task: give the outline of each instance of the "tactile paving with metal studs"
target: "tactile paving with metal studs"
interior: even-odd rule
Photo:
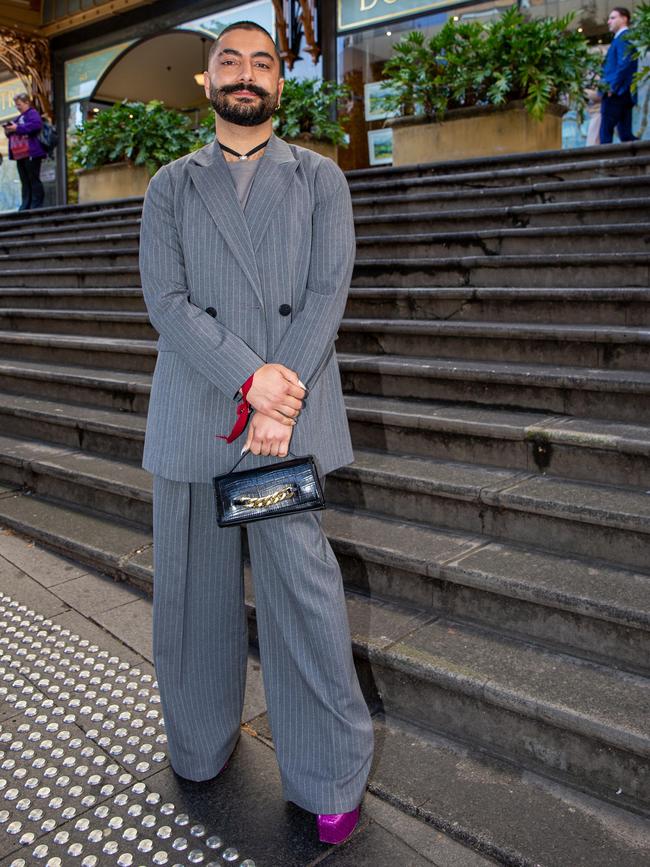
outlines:
[[[0,726],[0,852],[1,864],[13,867],[65,867],[69,865],[135,867],[188,865],[256,867],[212,828],[208,829],[147,785],[144,779],[166,765],[164,722],[154,676],[122,660],[7,596],[0,596],[0,693],[2,722]]]

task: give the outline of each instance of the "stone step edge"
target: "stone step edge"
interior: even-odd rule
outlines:
[[[0,358],[0,376],[4,374],[15,378],[28,379],[38,379],[49,382],[86,387],[110,388],[129,393],[150,394],[152,375],[129,371],[111,370],[103,368],[84,368],[77,365],[61,365],[51,369],[46,363],[28,362],[20,363],[19,359],[8,359]],[[40,363],[38,367],[33,366]]]
[[[421,297],[439,298],[443,300],[480,300],[503,299],[523,301],[536,300],[575,300],[583,302],[608,300],[616,302],[634,300],[650,301],[650,288],[640,287],[556,287],[552,288],[538,287],[406,287],[353,287],[349,291],[349,298],[368,298],[379,297],[412,298],[417,300]],[[43,290],[17,288],[11,292],[29,291],[38,292]],[[111,290],[92,290],[77,289],[64,291],[87,292]],[[0,286],[0,297],[5,290]],[[58,291],[52,288],[51,292]]]
[[[0,455],[0,463],[17,468],[24,472],[37,473],[86,487],[150,504],[153,500],[150,487],[127,481],[115,481],[109,470],[101,476],[83,466],[87,453],[82,450],[68,446],[51,446],[50,457],[22,457],[16,453]],[[427,488],[436,495],[453,499],[469,499],[489,506],[501,508],[517,508],[517,503],[508,504],[508,494],[516,490],[517,485],[539,476],[524,472],[514,472],[511,477],[496,485],[484,496],[482,490],[478,496],[463,497],[457,486],[452,490],[446,485],[433,483]],[[421,490],[422,486],[410,485],[407,476],[392,475],[353,465],[335,471],[334,477],[357,480],[360,476],[373,477],[373,483],[386,487],[401,486],[400,490]],[[480,545],[494,543],[508,546],[509,543],[471,533],[442,530],[410,522],[424,533],[441,532],[445,535],[462,535],[480,541]],[[108,467],[128,466],[144,479],[150,476],[136,464],[119,461],[98,455],[93,457],[95,461]],[[611,619],[624,624],[629,622],[629,613],[605,618],[604,613],[608,609],[594,605],[599,612],[598,619]],[[588,508],[573,508],[572,520],[587,523],[590,516]],[[61,457],[81,458],[81,468],[63,467],[55,460]],[[368,515],[364,511],[363,516],[393,524],[400,522],[388,516]],[[636,624],[642,628],[646,628],[645,618],[637,612],[631,615]],[[603,564],[622,573],[633,571],[619,565]],[[13,442],[28,444],[33,441],[18,437],[5,437]],[[610,520],[609,524],[620,529],[629,529],[623,523]],[[364,544],[348,541],[342,543],[347,546],[362,548]],[[537,514],[553,514],[552,509],[537,508]],[[536,513],[529,502],[523,511]],[[337,514],[346,513],[345,508],[334,506]],[[592,523],[602,526],[602,516],[598,516]],[[374,553],[375,562],[382,563],[384,558]],[[558,597],[550,595],[557,600],[552,607],[561,607],[557,601]],[[580,561],[585,559],[575,555],[570,558]],[[514,545],[519,550],[527,546]],[[637,569],[634,574],[641,574],[641,570]],[[544,555],[551,553],[541,550]]]
[[[390,244],[447,243],[457,241],[485,240],[506,238],[513,239],[577,236],[596,236],[600,239],[607,235],[647,235],[650,230],[650,223],[640,221],[633,223],[613,223],[586,225],[563,225],[524,227],[495,228],[471,230],[427,232],[413,232],[405,234],[390,234]],[[357,244],[386,244],[387,238],[385,234],[356,235]]]
[[[373,333],[379,331],[386,334],[418,335],[462,338],[522,340],[531,341],[564,340],[592,343],[650,343],[650,328],[636,325],[622,325],[608,326],[596,324],[531,323],[502,321],[492,322],[479,320],[359,318],[344,316],[339,326],[339,331],[358,333]],[[0,318],[27,319],[103,322],[149,325],[150,321],[147,311],[123,311],[61,308],[51,309],[32,307],[0,307]],[[93,335],[62,335],[76,338]],[[41,334],[41,332],[19,332],[29,334]]]
[[[352,195],[352,206],[379,206],[386,207],[401,202],[480,200],[487,196],[500,199],[515,196],[536,196],[568,191],[572,192],[589,191],[614,187],[618,190],[650,185],[650,176],[646,175],[620,176],[612,176],[570,180],[564,182],[555,180],[524,183],[518,185],[459,188],[458,175],[456,181],[457,189],[445,190],[426,189],[422,192],[398,193],[391,195]],[[453,213],[453,207],[448,213]]]
[[[643,757],[650,755],[650,740],[590,717],[583,713],[555,705],[551,702],[543,704],[537,699],[508,688],[497,688],[492,680],[490,693],[485,695],[484,684],[478,675],[473,681],[470,675],[458,673],[439,664],[435,669],[390,650],[402,640],[397,638],[388,648],[380,649],[357,639],[352,641],[355,655],[374,663],[423,678],[451,691],[460,691],[467,695],[479,698],[485,702],[520,714],[524,708],[528,717],[564,730],[568,729],[576,734],[603,742]],[[46,530],[30,526],[7,515],[2,503],[11,496],[0,497],[0,522],[14,530],[69,556],[71,550],[82,557],[85,565],[92,565],[93,550],[82,544],[70,545]],[[99,567],[125,580],[135,579],[136,586],[151,591],[153,580],[150,570],[140,564],[131,564],[131,558],[113,558],[102,555]],[[38,502],[61,508],[58,502],[34,497]],[[568,655],[555,653],[559,661]],[[635,680],[644,680],[637,676],[625,675]],[[368,597],[364,597],[369,605],[374,604]],[[435,622],[438,618],[432,616],[428,622]]]
[[[433,408],[448,409],[450,414],[418,414],[412,402],[390,399],[390,403],[399,405],[388,409],[382,406],[386,399],[374,396],[366,398],[346,395],[344,399],[348,418],[353,421],[367,422],[442,433],[501,439],[520,442],[530,442],[539,437],[552,444],[561,444],[578,448],[593,448],[633,455],[650,456],[650,426],[637,425],[639,435],[636,439],[625,432],[634,426],[624,423],[609,422],[600,433],[596,430],[593,421],[589,420],[591,429],[586,432],[578,427],[569,427],[570,422],[581,422],[579,417],[539,412],[539,421],[516,428],[510,423],[499,426],[498,421],[478,421],[454,417],[453,408],[446,403],[422,402],[420,408],[429,411]],[[76,428],[142,439],[143,433],[141,425],[133,424],[134,419],[144,420],[146,416],[140,413],[132,413],[93,406],[90,419],[84,416],[82,405],[61,400],[52,402],[46,398],[23,396],[0,390],[0,414],[4,414]],[[492,410],[493,414],[501,412],[510,419],[517,414],[516,410]],[[623,433],[616,433],[617,425],[624,429]],[[102,416],[106,421],[100,421],[92,416]],[[399,404],[404,405],[401,413]]]
[[[0,225],[17,221],[31,224],[41,221],[59,213],[62,217],[72,216],[78,218],[104,211],[110,213],[132,207],[142,207],[143,196],[132,196],[87,203],[73,203],[57,205],[51,205],[39,208],[37,212],[33,211],[24,214],[16,212],[11,212],[0,214]]]
[[[481,382],[495,382],[544,388],[570,388],[589,391],[622,391],[630,393],[650,393],[650,378],[635,370],[611,370],[588,368],[571,368],[564,366],[535,364],[509,363],[469,362],[461,359],[427,358],[409,356],[357,354],[337,352],[339,367],[344,373],[379,373],[385,376],[422,377],[439,380],[465,380],[469,377]]]
[[[511,178],[556,175],[561,172],[573,174],[591,170],[601,178],[603,171],[609,168],[617,170],[623,168],[645,166],[650,163],[650,154],[642,153],[637,155],[624,157],[617,159],[588,159],[579,162],[560,161],[549,164],[533,164],[503,168],[474,170],[436,174],[428,174],[417,176],[391,177],[385,180],[357,181],[353,178],[348,183],[352,194],[359,190],[372,189],[379,193],[384,189],[392,189],[410,186],[420,186],[458,182],[473,183]],[[380,168],[377,175],[383,174]],[[411,171],[416,167],[411,166]]]
[[[538,216],[550,213],[604,211],[634,208],[636,213],[643,213],[643,209],[647,207],[647,197],[630,197],[618,199],[599,199],[535,203],[518,205],[496,206],[454,209],[449,211],[408,211],[385,214],[363,214],[355,215],[355,224],[363,225],[376,223],[399,222],[418,222],[423,220],[442,221],[453,219],[487,219],[495,217],[500,219],[521,216]]]
[[[41,235],[76,232],[80,227],[73,225],[58,225],[54,224],[50,226],[36,227],[30,230],[25,226],[7,231],[0,229],[0,244],[7,239],[28,237],[39,243]],[[116,211],[112,214],[118,218],[111,220],[107,219],[105,215],[96,220],[86,218],[85,223],[88,227],[88,231],[103,231],[120,227],[131,226],[135,229],[139,228],[141,221],[141,209],[137,209],[130,218],[120,219],[122,212]],[[27,240],[23,244],[29,244],[33,241]],[[42,239],[55,241],[58,239]]]
[[[519,486],[529,482],[542,480],[563,483],[570,487],[581,487],[601,490],[605,493],[614,490],[636,496],[645,489],[596,484],[560,477],[544,476],[524,470],[509,471],[510,475],[499,482],[484,486],[475,494],[472,489],[456,483],[411,477],[407,472],[409,463],[439,465],[467,469],[471,472],[477,469],[494,471],[493,467],[457,461],[445,461],[420,458],[404,458],[391,456],[397,465],[403,464],[404,472],[373,467],[357,463],[335,470],[332,475],[336,478],[354,482],[362,481],[380,488],[467,502],[492,509],[522,512],[526,514],[558,518],[568,521],[650,536],[650,523],[645,515],[640,515],[632,509],[626,512],[605,512],[586,505],[565,504],[562,510],[554,509],[555,503],[529,495],[520,503],[517,496]],[[368,450],[356,449],[357,459],[369,456],[371,460],[374,453]]]
[[[146,311],[129,311],[61,308],[15,307],[0,307],[0,317],[31,318],[57,320],[61,319],[82,321],[91,320],[109,321],[131,323],[149,323],[149,317]]]
[[[574,300],[583,302],[622,301],[650,301],[650,288],[640,287],[556,287],[552,288],[536,287],[375,287],[353,287],[349,291],[349,298],[413,298],[428,297],[450,300],[514,299],[519,301],[542,300]],[[0,296],[32,297],[39,295],[58,297],[69,295],[73,297],[143,297],[142,287],[117,287],[0,287]]]
[[[1,330],[0,335],[0,342],[35,346],[54,347],[62,349],[84,349],[85,351],[112,352],[133,354],[156,355],[156,340],[129,338],[131,339],[90,336],[62,335],[54,333],[50,334],[9,331]]]
[[[66,245],[85,244],[92,242],[100,245],[104,242],[120,241],[127,242],[139,239],[140,231],[124,231],[120,223],[121,230],[113,233],[100,232],[93,234],[76,234],[63,238],[49,238],[20,241],[12,241],[11,246],[12,251],[23,248],[28,249],[32,248],[36,245],[44,249],[36,251],[33,255],[26,254],[20,257],[30,259],[48,255],[48,248],[58,245]],[[0,236],[0,247],[4,246],[2,234]],[[114,251],[119,248],[111,247],[107,250]],[[51,253],[63,253],[66,251],[51,251]],[[0,260],[6,255],[2,253]]]
[[[446,759],[449,754],[456,757],[456,764],[462,768],[468,760],[471,764],[468,776],[480,775],[481,779],[493,780],[490,793],[497,801],[505,795],[502,810],[505,816],[512,813],[512,774],[520,777],[514,784],[520,789],[525,789],[527,817],[525,821],[541,820],[542,827],[554,827],[559,837],[549,841],[549,849],[554,855],[567,849],[562,843],[563,827],[544,819],[549,801],[554,807],[558,797],[573,813],[577,809],[591,818],[596,814],[604,827],[608,827],[614,809],[616,815],[637,822],[639,817],[646,818],[647,814],[619,804],[590,797],[587,803],[576,804],[576,794],[583,795],[582,791],[569,785],[566,781],[560,782],[537,771],[530,771],[512,762],[508,757],[487,755],[474,744],[432,732],[393,714],[378,713],[373,716],[375,729],[397,730],[398,737],[404,742],[404,749],[422,754],[420,760],[427,768],[430,764],[430,751],[434,750]],[[370,792],[390,805],[420,820],[506,867],[540,867],[547,863],[537,847],[530,855],[505,840],[502,832],[488,830],[494,823],[489,809],[481,827],[476,826],[482,821],[477,817],[474,822],[464,820],[461,808],[445,815],[441,812],[435,797],[429,797],[419,804],[406,793],[398,793],[389,781],[382,782],[372,775],[367,788]],[[587,836],[580,839],[580,844],[587,848],[591,841]],[[625,861],[626,867],[632,867],[632,862]],[[634,867],[638,867],[638,861],[634,860]],[[453,777],[449,785],[454,785]]]
[[[379,267],[385,270],[424,268],[481,267],[497,268],[508,266],[516,267],[537,265],[543,267],[573,265],[585,268],[595,264],[619,267],[650,264],[650,253],[643,252],[633,253],[603,253],[589,252],[589,261],[585,264],[585,253],[550,253],[545,255],[533,254],[528,255],[500,254],[477,256],[395,258],[391,259],[359,258],[355,260],[355,271],[365,268]],[[48,273],[55,272],[52,268]],[[126,266],[119,271],[126,270]]]
[[[548,340],[558,339],[585,342],[650,342],[650,328],[636,325],[629,326],[621,325],[608,326],[596,324],[533,323],[504,321],[494,322],[475,320],[403,319],[365,318],[344,316],[339,327],[339,331],[362,333],[379,331],[389,334],[462,337],[469,338],[521,340]],[[4,315],[4,309],[0,308],[0,315]]]
[[[564,148],[533,152],[525,154],[517,153],[501,154],[482,158],[470,157],[459,160],[430,161],[425,163],[410,164],[403,166],[373,167],[349,170],[345,173],[348,180],[360,177],[373,177],[386,176],[390,178],[415,171],[426,172],[428,175],[447,166],[460,173],[466,168],[472,165],[489,166],[507,166],[523,162],[537,166],[547,163],[554,165],[561,161],[572,160],[574,165],[579,165],[586,161],[597,161],[600,167],[610,162],[618,163],[621,154],[633,157],[644,154],[648,147],[648,141],[637,140],[633,143],[615,143],[590,147],[588,151],[583,147]]]

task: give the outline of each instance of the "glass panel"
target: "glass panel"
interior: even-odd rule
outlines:
[[[90,96],[100,78],[113,61],[132,44],[134,39],[97,52],[65,62],[65,94],[66,102],[78,100]]]
[[[178,26],[178,29],[186,29],[205,34],[214,38],[226,27],[237,21],[246,20],[253,21],[266,29],[269,33],[273,34],[275,26],[274,13],[271,0],[256,0],[256,2],[239,6],[203,17],[186,22]]]

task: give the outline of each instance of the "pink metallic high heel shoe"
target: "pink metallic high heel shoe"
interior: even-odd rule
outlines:
[[[325,843],[336,844],[342,843],[350,837],[357,825],[360,814],[360,805],[350,812],[335,814],[317,814],[317,825],[320,841]]]

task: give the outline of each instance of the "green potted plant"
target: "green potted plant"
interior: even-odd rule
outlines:
[[[561,119],[570,104],[581,114],[586,104],[584,89],[596,72],[598,61],[590,55],[587,41],[580,32],[568,30],[573,15],[558,19],[527,19],[513,6],[497,19],[489,23],[448,21],[439,32],[427,40],[421,32],[410,33],[395,46],[394,54],[384,67],[386,84],[385,109],[401,116],[387,122],[393,126],[393,160],[395,165],[478,156],[561,148]]]
[[[76,166],[79,183],[79,202],[94,201],[143,195],[151,177],[159,167],[191,151],[196,146],[196,136],[191,128],[189,119],[180,113],[166,108],[161,101],[155,100],[148,103],[130,102],[125,100],[99,112],[77,129],[76,140],[71,149],[71,158]]]
[[[287,141],[315,151],[336,160],[337,148],[346,143],[346,133],[342,123],[337,116],[337,110],[343,101],[349,98],[349,88],[332,81],[322,81],[316,78],[299,80],[290,78],[285,81],[280,106],[275,115],[274,122],[274,131],[277,136]]]

